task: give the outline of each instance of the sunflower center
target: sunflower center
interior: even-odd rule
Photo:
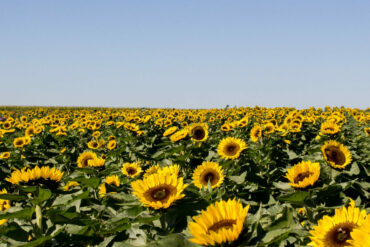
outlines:
[[[231,156],[237,154],[237,152],[238,152],[240,148],[239,145],[238,145],[234,143],[232,143],[228,144],[225,148],[226,154]]]
[[[329,246],[334,246],[338,247],[347,246],[346,242],[351,238],[350,234],[352,231],[356,226],[355,224],[346,222],[337,225],[332,228],[327,234],[325,238],[326,242]]]
[[[128,168],[126,169],[128,170],[126,170],[129,175],[134,175],[136,173],[136,169],[134,168],[130,168],[132,167]]]
[[[93,158],[87,158],[83,160],[82,161],[83,167],[87,167],[88,166],[88,162],[89,160],[93,160]]]
[[[169,192],[166,188],[161,188],[154,190],[151,194],[152,198],[157,201],[159,201],[163,200],[168,196]]]
[[[307,172],[299,173],[294,179],[294,183],[296,183],[296,184],[302,181],[306,178],[311,177],[309,176],[313,175],[313,173],[308,171]]]
[[[207,171],[203,174],[202,175],[201,177],[203,178],[202,180],[202,184],[206,186],[207,184],[208,186],[208,181],[212,184],[210,185],[215,185],[218,181],[220,178],[218,174],[214,171],[210,170],[212,171]]]
[[[206,135],[205,130],[201,127],[197,126],[199,127],[194,128],[193,132],[192,130],[193,134],[193,138],[196,140],[200,140],[204,139],[205,135]]]
[[[334,128],[332,127],[327,127],[326,126],[325,131],[334,131]]]
[[[327,155],[327,160],[336,163],[334,164],[342,165],[345,163],[346,159],[345,155],[344,154],[338,147],[332,146],[330,147],[328,147],[325,151],[326,157]]]
[[[219,221],[214,224],[208,228],[208,231],[212,231],[216,232],[223,228],[225,229],[229,229],[233,227],[234,224],[236,224],[236,220],[230,219],[225,219],[220,221]]]
[[[23,145],[23,140],[18,140],[17,142],[16,140],[16,145]]]

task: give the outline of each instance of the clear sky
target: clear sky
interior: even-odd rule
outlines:
[[[123,1],[63,0],[57,1],[1,0],[0,8],[0,105],[49,105],[82,106],[148,107],[209,108],[231,106],[293,106],[297,108],[326,105],[365,108],[370,106],[370,1],[315,0],[311,1],[284,0],[226,1],[213,0]]]

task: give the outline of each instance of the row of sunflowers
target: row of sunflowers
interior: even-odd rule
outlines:
[[[188,246],[315,246],[319,247],[370,246],[370,147],[370,110],[331,107],[302,109],[280,107],[276,108],[250,107],[193,110],[182,109],[2,107],[0,111],[0,246]]]

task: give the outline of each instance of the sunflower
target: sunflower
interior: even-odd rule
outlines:
[[[6,178],[5,180],[13,184],[27,183],[32,181],[41,180],[40,182],[43,180],[48,181],[59,182],[63,176],[64,172],[62,172],[59,170],[55,168],[51,168],[48,166],[44,166],[40,168],[37,165],[35,168],[31,169],[27,167],[24,168],[20,170],[16,169],[11,173],[11,176]]]
[[[18,137],[13,140],[13,145],[18,148],[20,147],[24,147],[22,146],[26,145],[26,141],[25,138],[21,137]]]
[[[78,182],[74,181],[69,181],[63,188],[64,191],[68,191],[70,188],[80,186],[80,184]]]
[[[192,217],[194,221],[189,223],[188,227],[193,238],[189,239],[190,241],[200,245],[216,245],[228,242],[233,242],[238,238],[243,228],[243,225],[250,206],[243,207],[239,200],[233,199],[234,200],[229,199],[228,201],[219,201],[207,207],[206,211],[202,211],[200,215]]]
[[[116,175],[110,175],[112,176],[107,176],[105,179],[105,183],[111,185],[116,185],[114,186],[119,187],[120,183],[120,180],[118,176]]]
[[[0,199],[0,211],[3,211],[4,212],[8,210],[11,206],[10,202],[11,201],[7,200]],[[1,225],[7,222],[7,219],[0,219],[0,225]],[[6,194],[8,190],[4,189],[0,191],[0,194]]]
[[[351,240],[348,240],[349,243],[354,247],[368,247],[370,242],[370,215],[367,215],[366,219],[359,228],[355,228],[351,233]]]
[[[27,127],[26,132],[25,130],[25,135],[28,136],[34,136],[36,131],[35,127],[31,125],[32,126]]]
[[[164,137],[168,136],[174,133],[178,128],[176,126],[172,126],[174,127],[171,127],[165,130],[165,132],[163,134]]]
[[[326,142],[325,142],[321,149],[322,152],[325,159],[331,166],[335,168],[342,169],[352,162],[352,156],[348,149],[342,144],[338,142],[331,140]]]
[[[351,235],[352,231],[360,226],[365,220],[366,214],[365,210],[360,211],[360,209],[355,207],[355,203],[352,199],[348,208],[344,207],[335,210],[335,215],[330,217],[331,216],[325,216],[318,221],[318,225],[314,226],[310,232],[311,236],[310,237],[311,241],[308,245],[316,247],[336,247],[349,246],[349,240],[351,240]]]
[[[222,131],[227,132],[231,130],[232,128],[230,124],[226,123],[224,124],[220,127]]]
[[[287,169],[286,178],[288,178],[292,187],[299,188],[305,188],[309,186],[312,186],[318,179],[320,175],[320,164],[318,163],[313,163],[310,161],[302,161],[291,168]]]
[[[116,140],[110,140],[108,143],[107,147],[110,151],[111,150],[115,149],[117,145]]]
[[[132,163],[126,163],[122,166],[121,170],[123,174],[132,178],[133,178],[139,175],[142,171],[142,169],[140,165],[140,162],[136,162]]]
[[[120,181],[117,175],[113,175],[111,176],[107,176],[105,179],[105,183],[101,184],[99,187],[99,195],[100,197],[104,197],[107,194],[107,189],[106,184],[111,185],[115,185],[113,186],[119,187],[120,183]],[[118,192],[112,191],[108,192],[108,193],[113,194]]]
[[[91,159],[90,159],[87,161],[88,165],[88,166],[93,167],[100,167],[104,166],[105,162],[105,159],[96,157],[97,158]]]
[[[273,133],[275,129],[275,127],[273,123],[269,122],[270,123],[266,123],[263,127],[263,129],[264,133],[269,134]]]
[[[156,164],[158,165],[154,165],[147,169],[144,174],[144,178],[145,178],[153,174],[157,173],[160,168],[160,165]]]
[[[188,129],[186,128],[181,130],[180,130],[176,132],[170,136],[170,139],[172,142],[176,142],[180,140],[185,138],[188,134]]]
[[[321,132],[324,134],[334,134],[338,133],[340,129],[338,125],[334,122],[331,121],[327,122],[323,122],[321,125]]]
[[[88,161],[91,160],[96,159],[97,157],[97,155],[95,153],[91,152],[82,152],[84,153],[80,154],[77,160],[77,163],[78,167],[82,168],[86,168],[88,165]]]
[[[364,128],[364,132],[365,132],[367,136],[370,136],[370,128]]]
[[[208,126],[209,125],[200,123],[201,124],[194,124],[190,127],[189,131],[190,137],[191,135],[191,140],[193,140],[195,142],[203,142],[207,140],[208,136]]]
[[[253,142],[257,142],[260,137],[261,139],[262,135],[262,130],[261,126],[257,125],[253,127],[250,132],[250,137]]]
[[[174,165],[164,166],[159,168],[156,173],[169,173],[170,175],[174,175],[178,176],[180,170],[180,166],[176,164],[172,164]]]
[[[137,196],[141,202],[145,207],[151,207],[155,209],[167,208],[171,206],[171,204],[185,196],[182,192],[188,185],[183,185],[183,178],[178,176],[174,174],[166,173],[157,173],[153,174],[142,180],[137,180],[131,183],[133,194]]]
[[[225,159],[235,159],[239,157],[242,150],[243,151],[247,147],[246,143],[241,139],[232,137],[227,137],[223,139],[219,142],[218,149],[217,151],[219,155]]]
[[[89,142],[88,143],[88,148],[92,149],[96,149],[99,148],[99,143],[97,141],[93,140]]]
[[[10,152],[4,152],[0,155],[0,159],[8,159],[10,156]]]
[[[212,188],[214,188],[218,187],[222,184],[224,179],[223,170],[218,163],[214,162],[203,162],[202,164],[197,167],[194,171],[193,176],[193,181],[195,186],[199,188],[206,187],[208,186],[208,183],[210,183]]]

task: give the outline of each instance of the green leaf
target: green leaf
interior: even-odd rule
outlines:
[[[176,247],[195,247],[200,245],[198,245],[193,243],[188,240],[183,236],[180,234],[172,234],[167,236],[162,239],[150,244],[150,246],[155,247],[169,247],[167,246]]]
[[[49,189],[45,189],[39,188],[38,190],[38,194],[37,198],[36,198],[32,201],[36,204],[39,204],[43,202],[44,201],[48,200],[52,195],[52,193]]]
[[[20,246],[21,247],[36,247],[41,245],[47,241],[53,238],[51,237],[53,236],[45,236],[40,238],[39,238],[31,242]]]
[[[27,200],[28,198],[28,197],[24,195],[8,194],[0,194],[0,199],[4,200],[19,201]]]
[[[11,219],[15,218],[20,219],[31,219],[34,212],[34,208],[26,208],[19,211],[13,212],[9,212],[1,214],[0,215],[0,219]]]
[[[245,179],[247,172],[243,172],[241,175],[237,176],[229,176],[229,179],[233,181],[238,184],[243,184],[245,181]]]
[[[310,193],[306,191],[299,191],[286,195],[278,197],[278,200],[289,202],[293,204],[302,205],[304,204],[304,200],[310,195]]]

